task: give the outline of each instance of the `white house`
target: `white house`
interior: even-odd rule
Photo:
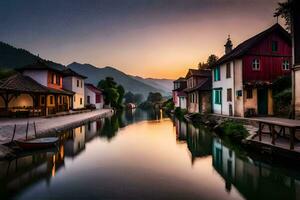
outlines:
[[[172,92],[173,96],[173,102],[175,107],[180,107],[182,109],[187,109],[187,102],[186,93],[182,91],[185,89],[187,85],[186,79],[182,77],[181,77],[173,82],[174,86],[174,88]]]
[[[95,105],[96,109],[100,109],[103,108],[104,104],[104,100],[103,96],[102,91],[98,89],[98,88],[91,84],[85,84],[84,90],[85,96],[85,103],[84,101],[85,106],[90,105]]]
[[[84,108],[85,97],[84,92],[84,79],[86,79],[86,77],[77,73],[70,69],[68,69],[64,71],[63,85],[63,89],[64,88],[71,91],[75,93],[73,97],[72,104],[72,108],[75,109],[79,109]]]

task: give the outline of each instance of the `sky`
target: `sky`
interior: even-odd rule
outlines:
[[[0,0],[0,40],[19,48],[23,48],[43,58],[67,65],[73,62],[88,63],[98,67],[111,66],[132,75],[138,75],[143,77],[168,78],[174,79],[180,76],[184,76],[189,68],[195,68],[199,62],[206,61],[209,54],[215,54],[220,57],[224,54],[224,45],[229,34],[233,42],[234,47],[241,42],[274,24],[277,20],[272,16],[279,0],[87,0]]]

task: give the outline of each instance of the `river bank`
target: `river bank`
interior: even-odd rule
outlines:
[[[34,122],[36,126],[36,132],[37,136],[53,132],[58,132],[62,130],[70,128],[81,125],[85,122],[98,119],[107,116],[112,115],[113,111],[110,109],[100,109],[102,110],[97,110],[89,112],[82,113],[71,115],[57,117],[49,118],[40,118],[18,119],[6,119],[0,120],[0,144],[2,145],[11,142],[14,130],[14,126],[16,125],[15,139],[21,139],[25,138],[27,126],[27,122],[29,123],[28,130],[28,137],[34,137],[35,133],[34,132]]]
[[[299,130],[295,132],[294,140],[295,142],[294,149],[290,149],[290,132],[289,128],[285,128],[282,126],[277,126],[275,125],[271,126],[267,125],[261,127],[261,132],[264,134],[261,141],[258,140],[259,125],[259,121],[263,120],[271,123],[275,121],[279,124],[289,120],[278,118],[267,117],[261,118],[248,118],[225,116],[213,114],[204,115],[196,114],[189,115],[185,115],[186,119],[194,124],[201,124],[206,126],[216,133],[218,136],[225,137],[230,140],[231,140],[247,149],[248,152],[254,153],[262,155],[271,160],[280,160],[295,161],[300,163],[300,150],[298,134],[300,133]],[[240,132],[245,132],[245,131],[249,133],[245,134],[240,134]],[[229,129],[229,133],[225,132]],[[271,141],[275,141],[276,139],[276,143]],[[236,134],[238,135],[236,138]]]

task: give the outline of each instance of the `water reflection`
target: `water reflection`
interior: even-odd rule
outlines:
[[[192,164],[194,160],[206,156],[212,155],[212,166],[222,177],[224,181],[224,188],[229,194],[233,187],[239,191],[246,199],[276,199],[280,200],[285,199],[300,199],[300,173],[294,169],[290,169],[277,166],[272,166],[259,160],[254,160],[249,157],[240,154],[236,152],[220,139],[221,138],[213,137],[204,127],[196,128],[191,124],[175,119],[175,123],[177,140],[181,141],[181,142],[185,140],[188,148],[192,156]]]
[[[64,160],[69,157],[73,159],[78,156],[81,152],[84,152],[86,144],[97,137],[103,138],[110,140],[117,135],[119,129],[136,122],[155,119],[160,119],[162,116],[161,112],[153,111],[153,110],[145,112],[138,109],[136,110],[128,110],[109,117],[89,122],[83,125],[60,133],[60,144],[58,148],[33,153],[29,153],[26,155],[21,155],[16,159],[8,161],[0,161],[0,199],[8,199],[25,190],[33,184],[42,181],[49,185],[52,177],[54,177],[59,169],[64,166]]]
[[[175,119],[171,122],[159,111],[152,111],[146,112],[139,110],[127,111],[108,118],[90,122],[78,127],[60,133],[61,145],[57,149],[31,154],[23,155],[16,159],[9,161],[0,161],[0,199],[32,199],[36,198],[43,199],[62,199],[73,198],[97,199],[102,198],[133,199],[137,198],[150,199],[164,199],[168,198],[189,199],[300,199],[300,173],[296,170],[281,166],[272,166],[260,160],[248,157],[243,154],[230,144],[214,136],[210,131],[203,127],[196,127],[189,123]],[[88,184],[92,178],[94,184]]]
[[[225,187],[227,191],[231,190],[233,184],[246,199],[276,199],[280,200],[285,199],[300,199],[300,175],[298,171],[290,170],[269,165],[260,161],[255,161],[248,158],[241,158],[233,151],[224,145],[220,139],[214,137],[213,142],[213,166],[224,179],[225,181]]]
[[[37,182],[42,181],[47,183],[45,184],[50,184],[51,179],[56,173],[60,168],[64,166],[64,150],[63,146],[60,146],[58,151],[54,149],[52,152],[39,152],[29,155],[24,155],[16,159],[9,161],[4,161],[0,162],[0,194],[0,199],[6,199],[24,190]]]

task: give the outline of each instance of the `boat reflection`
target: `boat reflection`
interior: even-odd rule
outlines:
[[[8,199],[24,191],[32,185],[38,182],[46,182],[48,186],[51,182],[51,178],[54,177],[59,169],[64,166],[64,159],[69,157],[73,159],[83,152],[84,152],[86,144],[98,136],[102,139],[110,140],[115,137],[119,129],[136,122],[151,119],[155,119],[162,117],[161,113],[154,112],[150,113],[137,109],[129,115],[128,112],[123,112],[113,116],[106,118],[99,119],[96,121],[89,122],[76,128],[63,131],[59,133],[60,143],[58,148],[42,151],[24,154],[15,159],[8,161],[4,160],[0,162],[0,199]]]

